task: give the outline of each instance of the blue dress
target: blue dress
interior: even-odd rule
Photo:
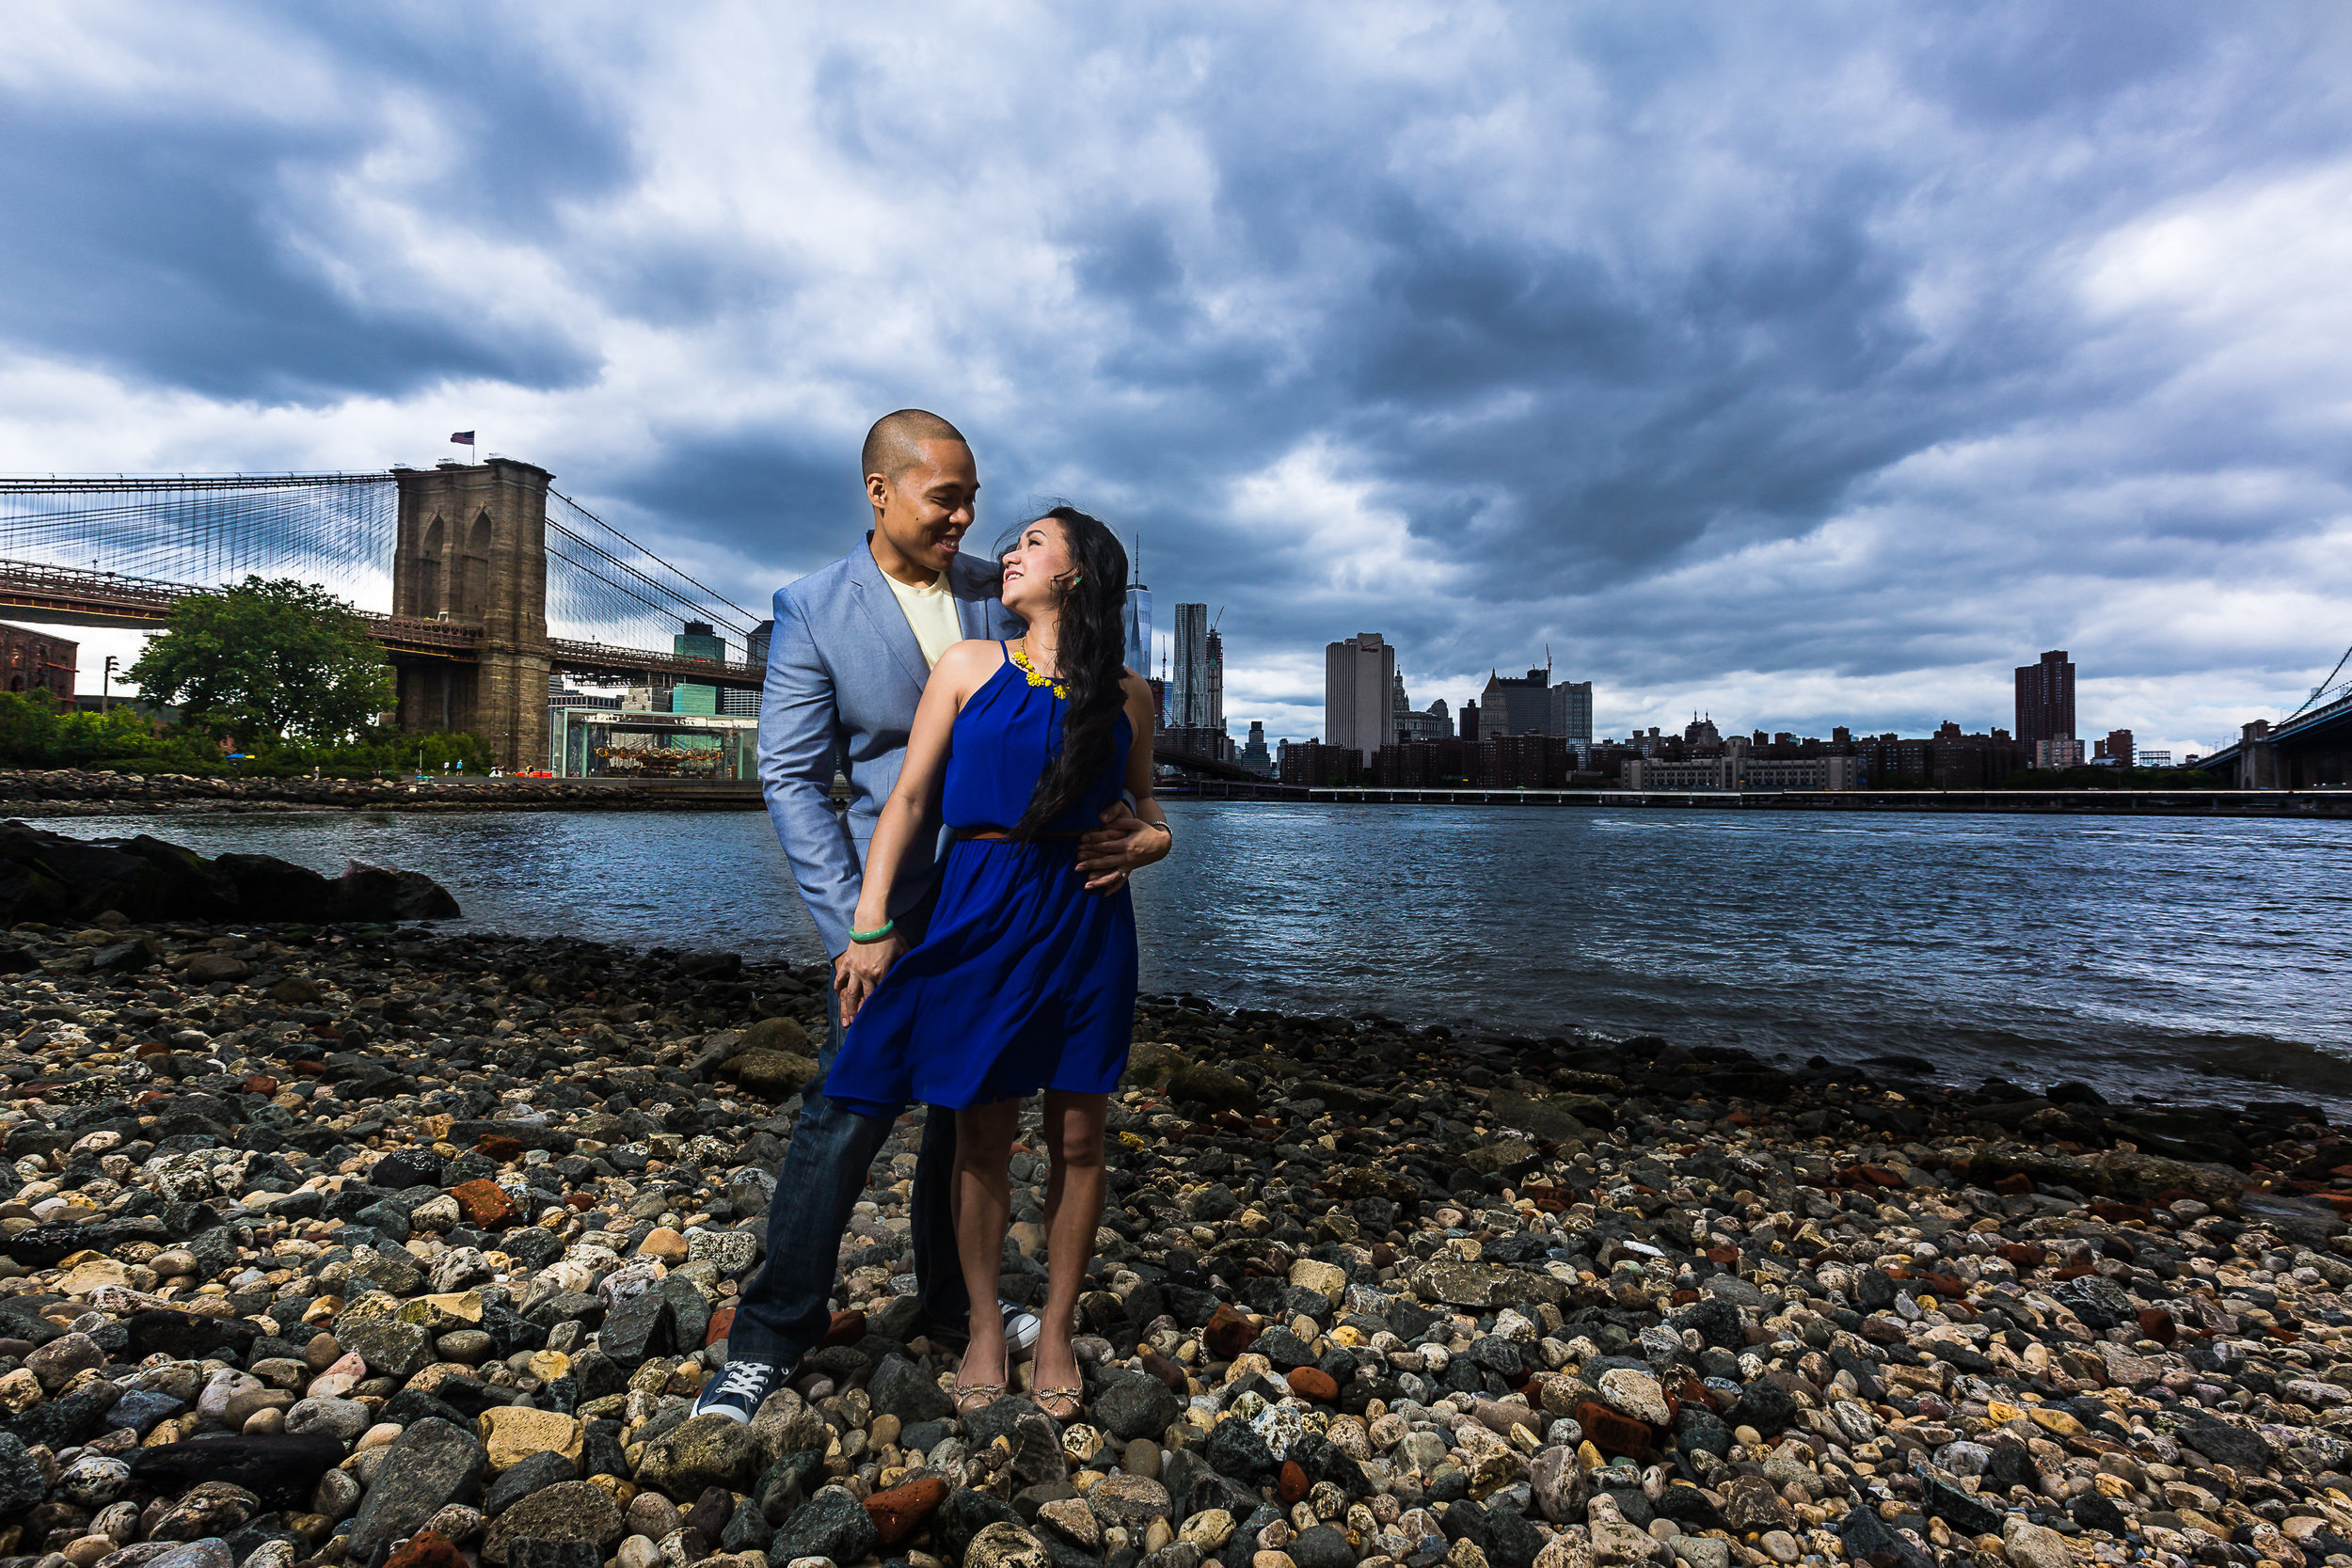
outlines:
[[[1122,1073],[1130,1047],[1138,973],[1136,928],[1130,893],[1090,894],[1075,865],[1079,832],[1097,827],[1099,813],[1120,797],[1133,729],[1123,711],[1116,721],[1112,758],[1076,808],[1050,828],[1065,835],[1023,842],[957,838],[944,861],[939,896],[926,933],[888,972],[847,1032],[822,1091],[859,1115],[895,1117],[911,1101],[959,1108],[1034,1095],[1043,1089],[1107,1094]],[[1047,681],[1008,659],[966,703],[954,723],[943,784],[943,815],[948,827],[966,832],[1008,831],[1023,817],[1039,777],[1060,745],[1066,704]]]

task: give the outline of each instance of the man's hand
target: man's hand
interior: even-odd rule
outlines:
[[[1159,827],[1143,821],[1123,800],[1105,808],[1098,817],[1104,826],[1082,836],[1075,863],[1080,872],[1088,874],[1087,890],[1107,895],[1124,886],[1130,871],[1166,857],[1172,844],[1170,836]]]
[[[835,960],[834,985],[838,997],[841,1022],[846,1029],[893,964],[905,952],[905,943],[896,932],[881,941],[863,943],[854,942]]]

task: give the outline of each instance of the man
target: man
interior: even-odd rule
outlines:
[[[873,529],[848,555],[778,592],[761,708],[759,761],[765,799],[805,903],[836,965],[836,987],[818,1079],[808,1085],[771,1205],[765,1262],[745,1290],[728,1337],[728,1365],[697,1398],[694,1414],[717,1412],[747,1423],[825,1333],[841,1235],[891,1124],[836,1107],[820,1089],[841,1040],[837,989],[859,891],[864,851],[902,766],[909,733],[929,672],[950,644],[965,638],[1013,639],[1023,627],[998,602],[995,564],[963,552],[979,486],[970,447],[946,420],[911,408],[887,415],[867,433],[862,457]],[[928,1115],[909,1206],[918,1299],[926,1331],[961,1338],[971,1310],[959,1266],[948,1191],[955,1160],[954,1117]],[[1130,811],[1114,808],[1080,860],[1098,891],[1112,891],[1160,842]],[[888,906],[898,928],[917,942],[933,899],[943,838],[910,850]],[[1025,1351],[1037,1339],[1037,1318],[1002,1301],[1009,1347]],[[829,794],[836,765],[850,782],[847,816],[834,813]]]

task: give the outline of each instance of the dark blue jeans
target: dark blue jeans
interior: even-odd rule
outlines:
[[[820,1341],[830,1326],[829,1300],[848,1220],[866,1185],[871,1164],[891,1133],[892,1121],[850,1113],[821,1093],[821,1085],[842,1043],[837,993],[828,993],[828,1038],[819,1058],[819,1075],[807,1087],[771,1200],[764,1262],[742,1293],[727,1339],[729,1359],[762,1358],[789,1366]],[[960,1264],[950,1198],[956,1154],[955,1112],[932,1106],[925,1111],[925,1132],[912,1185],[910,1218],[918,1300],[930,1323],[959,1334],[965,1331],[971,1308]]]

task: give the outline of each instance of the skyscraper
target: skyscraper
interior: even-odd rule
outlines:
[[[1396,673],[1391,703],[1395,743],[1422,742],[1453,738],[1453,727],[1441,699],[1427,712],[1416,711],[1411,706],[1400,669]]]
[[[1564,737],[1580,749],[1590,748],[1593,739],[1592,720],[1592,682],[1562,682],[1551,687],[1549,693],[1549,712],[1546,734]]]
[[[1480,732],[1487,738],[1529,734],[1565,738],[1578,748],[1589,748],[1592,742],[1592,686],[1590,682],[1551,684],[1549,666],[1529,669],[1523,677],[1503,677],[1493,672],[1477,705]]]
[[[1480,700],[1481,728],[1487,737],[1531,734],[1549,734],[1552,718],[1549,669],[1530,669],[1524,677],[1502,677],[1493,672]]]
[[[2015,668],[2016,740],[2029,747],[2045,740],[2074,740],[2075,736],[2075,668],[2065,650],[2045,651],[2036,664]]]
[[[1206,678],[1205,682],[1206,714],[1204,725],[1221,736],[1224,733],[1222,641],[1218,631],[1213,628],[1206,635]]]
[[[761,620],[746,639],[746,657],[748,662],[756,667],[763,667],[768,663],[774,623],[772,619]]]
[[[1275,760],[1267,749],[1263,721],[1254,721],[1249,723],[1247,742],[1240,752],[1239,761],[1246,769],[1261,777],[1272,778],[1275,774]]]
[[[1327,694],[1326,744],[1354,752],[1367,766],[1382,747],[1396,743],[1393,698],[1396,675],[1395,652],[1377,632],[1362,632],[1353,638],[1327,645]]]
[[[1152,674],[1152,626],[1151,591],[1139,579],[1139,542],[1136,550],[1130,554],[1134,578],[1127,589],[1124,609],[1125,661],[1127,668],[1149,678]]]
[[[714,662],[724,662],[726,646],[723,639],[715,635],[713,626],[708,623],[688,622],[683,624],[682,631],[674,637],[674,656],[681,658],[705,659]]]
[[[680,658],[705,660],[717,664],[725,662],[726,645],[709,623],[685,622],[681,632],[674,637],[674,656]],[[680,713],[714,714],[720,711],[720,692],[714,685],[680,684],[673,688],[671,711]]]
[[[1168,716],[1168,728],[1178,730],[1206,729],[1212,725],[1210,689],[1210,638],[1207,605],[1180,603],[1174,607],[1174,651]]]

